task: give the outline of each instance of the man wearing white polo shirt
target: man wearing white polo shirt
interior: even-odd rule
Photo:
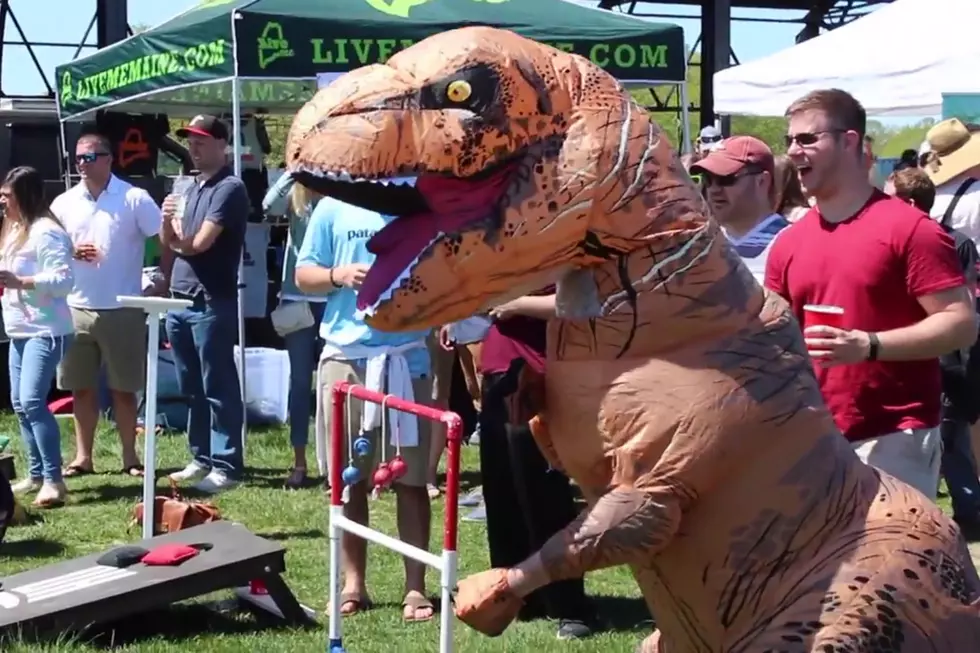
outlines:
[[[56,198],[51,207],[72,238],[75,249],[75,285],[68,299],[76,332],[59,368],[58,386],[73,393],[77,453],[65,471],[65,477],[93,473],[93,442],[99,415],[99,385],[101,370],[105,369],[122,446],[123,473],[138,476],[144,473],[135,446],[137,421],[137,393],[143,388],[146,351],[145,315],[141,309],[121,307],[116,297],[123,295],[141,295],[143,258],[146,240],[158,234],[162,222],[161,211],[146,191],[135,187],[112,174],[112,150],[110,141],[100,134],[88,133],[77,141],[75,158],[81,182]]]

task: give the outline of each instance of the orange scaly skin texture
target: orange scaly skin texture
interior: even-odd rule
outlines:
[[[469,28],[435,36],[393,57],[386,65],[357,70],[317,95],[297,117],[288,144],[287,163],[292,170],[348,171],[361,176],[443,173],[465,178],[542,142],[501,203],[486,210],[498,218],[498,229],[468,228],[438,237],[393,296],[378,307],[370,324],[389,331],[435,327],[467,316],[482,307],[558,280],[559,318],[550,322],[544,408],[531,427],[547,456],[581,485],[590,507],[537,554],[552,581],[615,565],[630,565],[659,629],[638,648],[647,653],[980,652],[980,582],[958,529],[931,501],[894,479],[862,464],[834,426],[819,393],[799,328],[784,302],[759,287],[710,218],[697,190],[663,135],[615,80],[585,60],[495,29]],[[487,634],[501,633],[517,611],[507,577],[498,571],[461,581],[456,615]],[[473,64],[496,70],[496,92],[490,109],[419,107],[407,98],[428,84],[464,73]]]

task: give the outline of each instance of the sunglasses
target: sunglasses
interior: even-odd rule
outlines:
[[[750,169],[734,174],[721,176],[712,174],[704,170],[702,174],[705,184],[725,188],[733,187],[740,179],[759,174],[762,170]]]
[[[847,130],[833,129],[831,130],[825,130],[810,132],[804,132],[796,134],[788,134],[784,136],[784,144],[788,149],[794,142],[803,147],[815,145],[819,140],[821,135],[828,134],[836,134],[845,133]]]
[[[77,164],[85,163],[89,164],[94,162],[101,157],[110,155],[106,152],[92,152],[90,153],[76,155],[75,160]]]

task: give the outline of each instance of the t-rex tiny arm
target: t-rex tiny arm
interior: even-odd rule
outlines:
[[[565,529],[552,537],[541,550],[513,569],[494,569],[471,576],[460,582],[456,603],[456,616],[472,627],[490,636],[501,634],[516,616],[526,595],[554,581],[581,576],[586,572],[614,566],[648,561],[668,544],[678,529],[681,519],[681,502],[665,488],[649,489],[620,486],[609,491]]]
[[[647,562],[668,544],[679,528],[681,517],[680,502],[665,489],[651,490],[621,486],[609,491],[565,529],[552,537],[539,552],[518,566],[513,589],[519,596],[524,596],[547,583],[581,576],[587,572],[614,566]]]

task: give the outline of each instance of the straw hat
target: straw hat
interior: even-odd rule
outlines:
[[[936,186],[942,185],[961,174],[980,165],[980,125],[967,125],[955,117],[938,123],[929,130],[925,138],[931,155],[923,168]]]

